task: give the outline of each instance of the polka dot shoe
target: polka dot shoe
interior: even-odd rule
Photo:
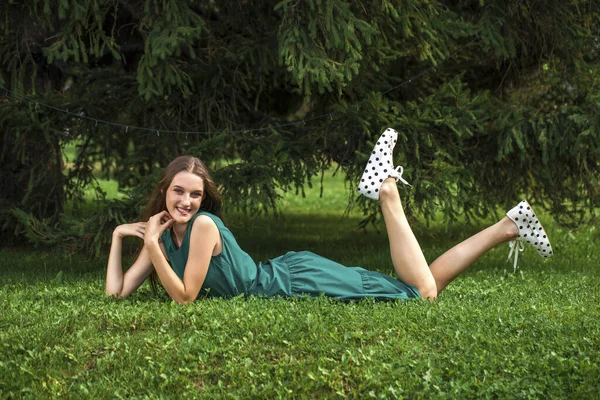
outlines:
[[[388,128],[382,134],[375,145],[360,181],[357,190],[360,194],[375,200],[379,200],[379,189],[384,180],[389,177],[393,177],[401,181],[405,184],[410,186],[410,184],[402,178],[403,168],[400,166],[394,169],[393,164],[393,150],[397,140],[398,133],[394,129]]]
[[[535,214],[529,203],[523,199],[519,204],[505,214],[517,225],[519,232],[518,237],[509,243],[510,247],[510,251],[507,261],[515,252],[514,263],[514,271],[516,272],[517,267],[518,253],[524,251],[524,244],[527,243],[535,248],[538,253],[541,257],[548,258],[554,254],[548,237],[538,218]]]

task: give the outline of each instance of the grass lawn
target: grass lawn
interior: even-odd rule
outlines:
[[[402,398],[600,398],[600,237],[595,226],[570,232],[543,218],[557,255],[545,263],[529,248],[519,258],[520,271],[513,275],[511,263],[506,263],[507,244],[491,251],[455,282],[434,302],[342,302],[324,298],[291,300],[246,298],[200,300],[189,306],[176,305],[163,294],[154,295],[146,285],[128,299],[117,301],[104,295],[105,258],[91,259],[76,255],[65,257],[48,250],[0,249],[0,398],[117,398],[121,397],[176,398]],[[348,265],[357,265],[393,274],[384,230],[365,233],[356,229],[360,215],[343,216],[346,198],[341,177],[327,177],[323,200],[318,196],[319,188],[311,190],[305,200],[291,195],[284,198],[282,218],[230,216],[227,221],[240,243],[257,261],[272,258],[290,250],[310,250]],[[415,230],[430,261],[454,244],[476,231],[480,227],[446,230],[439,225]]]

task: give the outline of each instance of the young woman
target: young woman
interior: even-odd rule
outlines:
[[[270,297],[277,296],[324,295],[342,299],[356,299],[370,297],[381,299],[435,298],[456,277],[487,251],[502,243],[510,241],[511,255],[515,249],[515,269],[518,253],[527,243],[534,247],[542,257],[551,257],[552,249],[544,229],[528,203],[524,200],[511,210],[498,222],[452,248],[428,265],[404,213],[396,183],[398,181],[408,184],[402,177],[402,166],[394,169],[392,153],[397,139],[397,132],[388,128],[381,136],[374,148],[358,187],[359,193],[380,202],[389,240],[392,264],[398,279],[358,267],[347,267],[307,251],[291,252],[263,263],[256,263],[238,245],[233,235],[221,220],[221,199],[216,186],[203,163],[197,158],[189,156],[178,157],[168,165],[154,191],[142,218],[145,222],[120,225],[114,230],[107,269],[106,294],[121,297],[129,295],[154,271],[171,298],[178,303],[188,303],[198,298],[201,293],[211,296],[227,297],[242,294]],[[121,261],[122,238],[135,235],[144,241],[143,248],[132,266],[123,275]]]

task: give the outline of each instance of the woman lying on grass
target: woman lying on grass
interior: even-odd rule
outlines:
[[[204,165],[198,158],[187,156],[178,157],[168,165],[154,191],[142,219],[148,221],[120,225],[114,230],[107,269],[106,294],[123,297],[133,293],[154,270],[170,297],[178,303],[188,303],[198,298],[201,291],[211,296],[228,297],[244,294],[268,297],[279,296],[323,295],[343,299],[357,299],[371,297],[381,299],[435,298],[448,284],[486,252],[499,244],[511,241],[511,253],[517,248],[516,256],[526,242],[533,246],[542,257],[552,256],[552,250],[545,231],[530,206],[525,200],[509,211],[503,219],[452,248],[428,265],[404,213],[396,183],[397,179],[407,184],[402,177],[402,166],[394,169],[392,152],[397,139],[397,132],[388,128],[381,136],[374,148],[359,184],[358,193],[380,202],[390,244],[392,264],[398,279],[358,267],[347,267],[307,251],[291,252],[263,263],[255,263],[250,256],[241,249],[230,231],[221,220],[221,199],[216,186]],[[144,240],[144,245],[134,264],[123,275],[121,261],[122,239],[127,236],[136,236]]]

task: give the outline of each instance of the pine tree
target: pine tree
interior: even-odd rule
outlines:
[[[125,187],[146,187],[156,172],[177,154],[190,153],[200,156],[213,168],[229,205],[249,210],[273,210],[280,189],[302,191],[321,171],[335,164],[347,175],[351,191],[376,137],[388,126],[400,131],[396,162],[404,166],[414,188],[407,192],[408,210],[431,218],[441,210],[448,223],[460,216],[481,217],[524,196],[547,207],[562,223],[575,223],[590,216],[599,205],[600,147],[599,97],[600,1],[496,1],[403,1],[283,0],[275,3],[267,1],[103,0],[33,0],[29,2],[8,1],[0,5],[0,65],[0,83],[5,89],[0,104],[2,186],[12,188],[0,197],[4,232],[10,234],[33,218],[62,226],[65,233],[87,231],[62,209],[66,202],[80,202],[84,187],[95,184],[91,171],[98,166]],[[144,190],[139,190],[125,206],[105,201],[113,216],[85,223],[107,226],[120,219],[133,217]],[[75,143],[78,158],[63,166],[61,152]],[[360,202],[373,218],[376,204]],[[181,134],[168,131],[220,132],[216,134]],[[95,123],[94,118],[122,125]]]

